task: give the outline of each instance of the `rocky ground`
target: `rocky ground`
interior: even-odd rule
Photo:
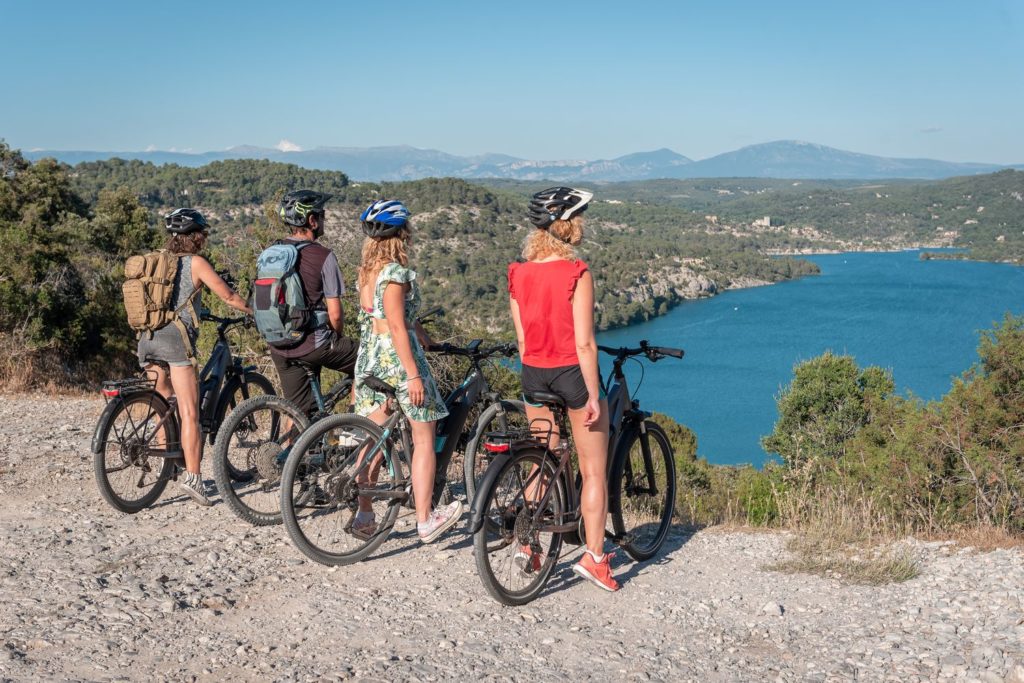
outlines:
[[[236,519],[223,503],[203,510],[169,488],[155,507],[133,517],[117,513],[102,502],[93,480],[88,439],[102,403],[91,399],[0,396],[0,680],[330,680],[351,678],[385,680],[758,680],[933,680],[1024,681],[1024,556],[1019,549],[980,553],[942,543],[917,543],[922,575],[903,584],[869,588],[814,576],[777,573],[765,568],[784,554],[784,535],[708,531],[672,534],[660,559],[640,566],[620,557],[616,572],[624,588],[610,595],[576,579],[568,565],[580,551],[571,548],[547,592],[526,608],[503,608],[488,597],[476,575],[467,536],[454,532],[432,546],[418,546],[407,519],[376,556],[356,566],[330,569],[305,561],[278,527],[252,528]]]

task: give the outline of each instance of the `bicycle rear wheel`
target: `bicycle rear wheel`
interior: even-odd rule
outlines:
[[[309,424],[307,418],[299,408],[284,398],[272,395],[262,395],[243,401],[226,417],[216,437],[213,455],[213,471],[217,488],[222,498],[235,515],[241,519],[257,526],[280,524],[280,479],[288,448],[292,446]]]
[[[465,449],[463,460],[463,476],[465,484],[467,504],[471,505],[484,474],[492,461],[492,457],[483,447],[486,435],[491,432],[525,431],[529,428],[523,400],[503,400],[487,407],[480,415],[473,427],[473,433]]]
[[[663,544],[670,527],[675,504],[676,478],[674,455],[666,433],[656,424],[649,420],[644,422],[643,430],[636,432],[630,440],[621,444],[615,456],[609,483],[610,509],[614,532],[618,536],[627,536],[621,546],[634,560],[643,561],[652,558]]]
[[[553,479],[555,470],[550,458],[546,458],[542,449],[521,450],[502,465],[500,472],[489,486],[479,494],[483,503],[484,522],[474,536],[474,554],[478,573],[488,593],[502,604],[513,606],[526,604],[536,598],[546,585],[557,561],[562,541],[561,534],[543,530],[551,525],[561,523],[566,517],[566,500],[563,479]],[[537,504],[544,494],[545,486],[554,486],[546,506],[538,519],[535,515]]]
[[[285,528],[292,541],[301,552],[314,561],[333,566],[349,564],[365,558],[384,542],[394,525],[406,493],[407,480],[403,475],[400,463],[391,457],[391,443],[385,440],[380,427],[367,418],[352,413],[327,417],[318,421],[305,431],[293,447],[283,469],[281,483],[281,512]],[[356,525],[356,514],[361,501],[373,511],[372,522]]]
[[[94,472],[101,495],[113,507],[122,512],[134,514],[153,504],[163,492],[176,464],[169,458],[151,454],[151,450],[166,449],[168,444],[178,446],[177,425],[167,403],[155,392],[145,391],[122,396],[105,411],[94,438]]]

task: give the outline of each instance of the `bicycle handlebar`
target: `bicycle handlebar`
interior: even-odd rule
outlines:
[[[233,318],[226,318],[217,316],[207,312],[200,315],[201,321],[208,322],[213,322],[225,328],[238,324],[247,324],[251,316],[241,316]]]
[[[433,317],[438,315],[443,316],[445,312],[442,307],[438,306],[431,309],[423,313],[417,317],[417,321],[423,324],[425,324],[432,321]]]
[[[649,345],[646,340],[641,340],[639,347],[635,348],[621,347],[617,348],[602,346],[598,346],[599,350],[620,359],[640,355],[644,355],[653,362],[667,356],[681,359],[685,354],[684,350],[671,347],[655,346]]]
[[[446,342],[447,343],[431,345],[427,350],[429,351],[472,358],[483,359],[498,354],[508,357],[514,356],[518,350],[516,344],[509,342],[498,344],[494,346],[486,348],[481,348],[478,346],[475,348],[455,346]]]

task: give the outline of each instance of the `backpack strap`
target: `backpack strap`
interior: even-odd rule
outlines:
[[[326,309],[309,308],[314,318],[313,330],[318,329],[328,325],[329,321],[329,317]],[[279,240],[274,244],[287,244],[293,246],[298,253],[295,270],[298,272],[298,268],[301,257],[301,250],[308,246],[311,246],[315,242],[306,240],[301,242],[297,242],[286,240]]]

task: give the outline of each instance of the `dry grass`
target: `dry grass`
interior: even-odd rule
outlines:
[[[768,568],[779,571],[811,573],[860,584],[877,585],[906,581],[920,574],[919,561],[913,549],[899,540],[909,536],[909,529],[895,526],[885,513],[875,508],[870,497],[865,495],[854,496],[844,490],[820,491],[817,496],[783,503],[787,525],[795,534],[787,545],[789,557]]]
[[[894,540],[864,539],[850,529],[839,529],[821,526],[817,528],[801,530],[788,542],[787,549],[791,556],[767,568],[772,570],[815,574],[859,584],[878,585],[905,581],[920,575],[919,561],[911,548]]]
[[[1024,537],[1012,535],[1004,529],[990,526],[980,526],[969,528],[963,528],[944,533],[933,533],[917,536],[923,540],[930,541],[952,541],[958,546],[972,549],[977,552],[987,552],[1000,549],[1015,548],[1024,548]]]

